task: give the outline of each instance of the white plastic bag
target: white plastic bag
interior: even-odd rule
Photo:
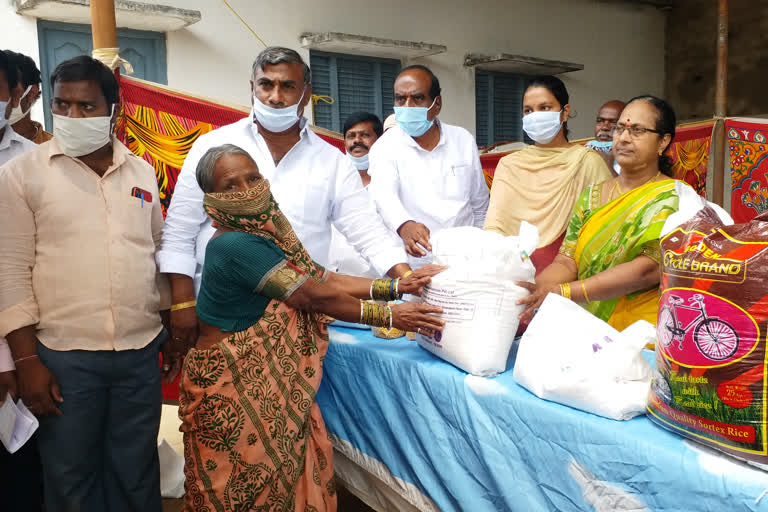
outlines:
[[[675,184],[676,190],[679,199],[678,210],[668,217],[662,229],[661,238],[672,232],[679,226],[691,219],[701,210],[706,207],[712,208],[725,225],[732,225],[733,221],[729,214],[720,206],[705,199],[697,194],[695,190],[686,183],[678,180]]]
[[[185,492],[184,485],[185,481],[184,466],[184,458],[175,451],[164,438],[158,445],[158,450],[160,466],[160,476],[161,496],[165,498],[179,498],[183,497]]]
[[[515,303],[529,294],[527,290],[515,285],[516,281],[534,282],[535,269],[528,256],[534,251],[538,243],[538,233],[535,227],[524,222],[519,237],[509,237],[472,227],[459,227],[440,231],[431,240],[435,263],[448,266],[447,270],[437,275],[425,289],[422,298],[425,303],[443,307],[444,330],[434,338],[422,335],[417,336],[418,343],[427,350],[465,371],[477,376],[491,376],[504,371],[511,346],[519,324],[518,316],[525,309]]]
[[[655,327],[646,321],[636,322],[621,333],[572,301],[555,294],[549,294],[523,336],[518,350],[513,376],[518,383],[539,397],[611,419],[625,420],[644,413],[651,376],[651,367],[641,353],[645,344],[656,339]]]

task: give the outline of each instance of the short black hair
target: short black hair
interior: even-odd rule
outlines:
[[[431,80],[430,88],[429,92],[430,96],[433,100],[441,95],[441,87],[438,79],[434,73],[426,66],[417,64],[408,66],[402,69],[398,75],[398,77],[403,73],[407,71],[417,69],[426,72],[430,76]]]
[[[657,112],[657,119],[654,129],[658,131],[658,135],[660,138],[667,134],[671,136],[669,144],[663,150],[658,159],[658,167],[660,172],[669,177],[674,177],[673,162],[671,158],[667,155],[667,151],[672,144],[676,133],[676,115],[672,106],[664,99],[651,95],[641,95],[633,98],[628,101],[625,107],[636,101],[644,101],[650,104]]]
[[[350,114],[345,121],[343,127],[343,134],[346,138],[346,134],[354,125],[365,122],[371,122],[374,131],[379,138],[383,133],[383,126],[381,120],[374,114],[368,112],[360,111]]]
[[[17,66],[13,58],[9,55],[10,51],[8,50],[0,50],[0,71],[4,72],[8,87],[11,91],[15,88],[19,80],[19,74]]]
[[[14,62],[15,61],[17,67],[21,74],[19,78],[24,89],[31,86],[41,84],[41,73],[33,59],[26,55],[16,52],[6,51]]]
[[[82,55],[62,62],[54,69],[50,80],[52,89],[57,82],[93,81],[99,83],[106,101],[109,106],[119,103],[119,86],[116,78],[114,74],[109,68],[99,61],[87,55]]]

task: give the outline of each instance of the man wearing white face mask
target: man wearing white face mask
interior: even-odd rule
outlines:
[[[323,266],[330,264],[331,225],[337,227],[347,240],[375,269],[379,275],[399,276],[408,270],[405,253],[388,232],[365,193],[358,172],[346,156],[314,134],[303,117],[303,111],[311,99],[312,94],[310,70],[298,53],[288,48],[269,47],[258,55],[252,67],[251,90],[253,98],[253,114],[242,120],[201,136],[195,143],[186,158],[177,182],[165,222],[162,249],[157,256],[161,271],[170,274],[174,307],[171,313],[172,336],[192,346],[196,341],[197,319],[194,306],[207,244],[215,230],[203,209],[203,193],[196,180],[195,173],[198,162],[208,149],[226,143],[234,144],[246,150],[254,159],[262,175],[269,180],[273,194],[311,257]]]
[[[350,115],[345,121],[343,127],[343,134],[347,156],[358,171],[364,186],[366,190],[371,180],[368,174],[370,149],[383,132],[382,123],[376,115],[366,112],[357,112]],[[331,270],[343,274],[375,278],[379,276],[375,269],[347,242],[345,237],[335,228],[333,228],[330,262]]]
[[[0,53],[0,166],[12,159],[34,148],[34,144],[14,131],[9,120],[13,111],[19,106],[19,100],[22,92],[18,67],[10,52],[3,49]],[[0,391],[0,401],[3,395]]]
[[[419,267],[432,261],[427,253],[431,250],[430,235],[441,229],[460,226],[483,227],[489,199],[475,140],[465,129],[440,122],[438,118],[442,104],[441,89],[437,78],[427,67],[416,65],[404,68],[397,77],[394,88],[396,126],[387,131],[372,149],[369,155],[370,162],[371,190],[379,211],[392,231],[399,235],[409,256],[409,265]]]
[[[45,130],[40,123],[31,119],[31,109],[42,95],[41,82],[41,74],[33,59],[23,54],[10,52],[15,60],[21,74],[20,79],[23,91],[19,104],[12,112],[8,122],[18,134],[37,144],[41,144],[51,139],[53,135]]]
[[[37,439],[34,437],[12,455],[0,443],[0,507],[5,512],[38,512],[43,508],[40,493],[42,478],[42,471],[36,445]],[[14,131],[7,120],[14,105],[18,105],[21,89],[17,67],[10,51],[0,51],[0,174],[2,174],[3,164],[20,155],[35,148],[35,144],[29,141]],[[18,397],[18,389],[15,368],[12,356],[5,340],[0,339],[0,403],[6,400],[16,401]],[[11,222],[12,217],[5,217],[5,222]]]
[[[0,224],[0,334],[6,337],[15,363],[20,398],[29,410],[40,418],[38,442],[44,473],[45,504],[47,512],[99,512],[104,511],[161,512],[157,440],[162,402],[161,377],[173,377],[181,365],[164,331],[161,313],[167,320],[169,293],[167,280],[156,268],[155,253],[161,241],[162,215],[154,170],[112,136],[119,93],[117,81],[109,69],[89,56],[79,56],[59,64],[52,74],[54,138],[13,160],[0,170],[0,218],[13,220]],[[163,353],[163,372],[157,367],[160,349]]]

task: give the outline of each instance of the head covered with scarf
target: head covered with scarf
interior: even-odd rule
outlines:
[[[226,155],[238,155],[246,157],[256,166],[255,160],[245,151],[231,143],[209,149],[198,163],[197,172],[198,183],[205,193],[203,203],[206,214],[220,227],[252,234],[270,240],[283,250],[287,260],[300,269],[316,279],[323,275],[324,269],[313,261],[301,243],[288,220],[281,211],[271,192],[268,180],[260,178],[253,187],[235,192],[214,192],[216,165],[220,158]]]

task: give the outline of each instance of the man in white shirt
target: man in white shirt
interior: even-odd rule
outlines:
[[[40,494],[42,483],[42,474],[35,436],[13,455],[9,454],[0,444],[0,509],[9,512],[33,512],[42,510]],[[9,122],[12,110],[18,107],[22,91],[18,70],[11,56],[5,51],[0,50],[0,176],[3,172],[3,165],[14,158],[36,147],[36,144],[15,132]],[[15,400],[18,396],[18,391],[15,367],[6,339],[0,338],[0,403],[7,399]]]
[[[19,73],[14,61],[9,57],[5,51],[0,51],[0,167],[16,156],[36,147],[34,143],[15,132],[9,124],[9,119],[12,111],[19,106],[21,89]]]
[[[310,69],[297,52],[286,48],[270,47],[261,52],[255,60],[252,71],[253,113],[247,118],[204,135],[195,142],[183,165],[166,218],[162,248],[156,257],[161,271],[171,275],[173,305],[171,319],[173,337],[188,344],[195,343],[197,320],[193,305],[200,281],[206,246],[214,230],[202,207],[203,193],[196,181],[195,172],[199,159],[209,148],[226,143],[235,144],[251,154],[263,176],[269,180],[273,194],[312,258],[324,266],[328,266],[331,237],[331,224],[335,225],[353,246],[381,273],[397,277],[408,270],[406,254],[389,234],[363,188],[359,174],[347,157],[312,132],[302,114],[312,95]]]
[[[371,180],[368,174],[369,162],[369,151],[378,138],[383,134],[383,127],[381,122],[375,114],[364,112],[356,112],[347,117],[343,126],[343,133],[346,152],[347,156],[358,171],[364,187],[367,188]],[[343,274],[374,278],[381,277],[378,271],[349,244],[344,236],[334,227],[333,230],[330,259],[331,263],[331,270]]]
[[[16,133],[9,124],[8,120],[13,109],[19,105],[21,89],[18,71],[13,61],[5,51],[0,50],[0,174],[3,165],[12,159],[36,147],[36,144]],[[4,399],[9,389],[15,397],[16,389],[15,367],[6,341],[0,337],[0,404]]]
[[[426,66],[417,65],[404,68],[394,83],[395,113],[397,124],[380,138],[369,154],[372,193],[378,209],[388,226],[400,236],[409,255],[409,265],[419,267],[431,261],[427,253],[431,250],[430,235],[442,229],[460,226],[474,226],[482,228],[489,202],[489,193],[483,175],[475,140],[465,129],[440,122],[438,118],[442,104],[440,85],[436,76]]]

